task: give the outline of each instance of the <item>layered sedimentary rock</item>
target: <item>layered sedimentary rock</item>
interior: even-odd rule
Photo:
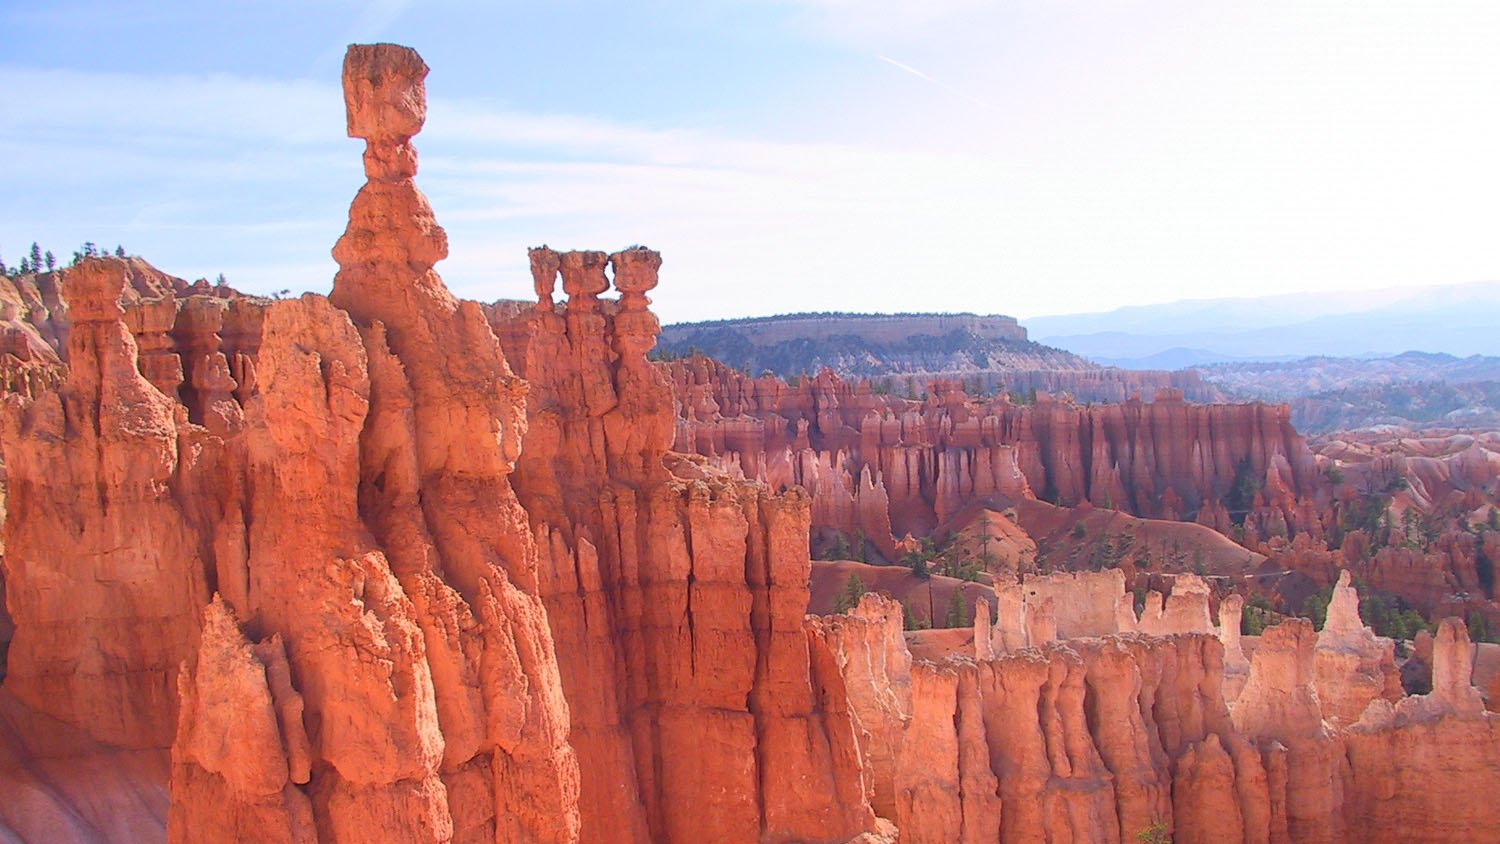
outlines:
[[[1317,638],[1309,622],[1297,618],[1265,631],[1251,661],[1250,675],[1231,712],[1236,730],[1255,739],[1268,760],[1268,772],[1276,789],[1271,807],[1273,819],[1281,818],[1292,841],[1337,842],[1346,840],[1346,820],[1342,813],[1345,759],[1340,735],[1323,721],[1314,680],[1314,650]]]
[[[888,720],[871,735],[903,734],[892,776],[901,840],[917,842],[1129,841],[1155,824],[1178,829],[1176,841],[1266,841],[1271,823],[1272,788],[1260,754],[1235,731],[1218,690],[1219,644],[1211,637],[1192,635],[1155,638],[1132,635],[1071,640],[984,659],[954,656],[940,662],[918,660],[911,665],[910,721],[901,720],[897,707],[866,707],[872,720],[885,712]],[[880,642],[879,635],[856,640],[840,637],[848,664],[863,667],[876,651],[849,647],[850,641]],[[882,762],[871,761],[877,781],[883,777]]]
[[[115,259],[86,261],[66,274],[68,379],[58,393],[8,401],[4,439],[12,500],[7,526],[7,589],[18,627],[6,687],[25,703],[114,745],[172,748],[172,800],[166,823],[172,840],[576,840],[578,776],[549,628],[539,596],[530,527],[506,481],[524,430],[524,389],[508,370],[479,308],[455,301],[429,267],[444,254],[443,236],[411,180],[416,162],[408,140],[421,124],[423,64],[410,50],[388,46],[351,49],[344,74],[352,134],[367,139],[367,184],[352,206],[350,227],[334,252],[342,267],[333,294],[343,309],[316,295],[273,303],[201,301],[193,294],[130,302],[131,265]]]
[[[1087,406],[1039,395],[1033,404],[1017,404],[1009,397],[975,398],[960,381],[926,380],[924,399],[901,398],[866,382],[846,382],[827,371],[791,383],[767,376],[752,378],[696,356],[668,364],[679,406],[674,445],[707,456],[715,465],[780,488],[800,485],[814,494],[815,547],[821,552],[858,544],[894,562],[914,546],[903,537],[963,540],[978,512],[1014,512],[1021,542],[1000,541],[997,548],[1037,546],[1025,561],[1015,553],[987,568],[1021,573],[1047,556],[1052,566],[1119,565],[1133,578],[1140,562],[1207,574],[1245,574],[1265,562],[1299,575],[1274,586],[1277,610],[1298,613],[1313,590],[1330,587],[1341,569],[1349,569],[1382,596],[1397,598],[1429,618],[1478,612],[1491,630],[1500,627],[1500,604],[1494,601],[1494,564],[1500,553],[1500,518],[1500,453],[1489,436],[1471,435],[1415,439],[1389,433],[1320,441],[1315,453],[1290,425],[1285,407],[1259,404],[1189,405],[1178,390],[1159,390],[1154,401]],[[1044,536],[1056,518],[1038,518],[1037,498],[1059,503],[1067,513],[1119,512],[1155,520],[1137,530],[1112,529],[1112,540],[1131,539],[1135,548],[1112,563],[1100,538]],[[1176,521],[1192,521],[1223,538],[1181,532],[1148,549],[1136,535]]]
[[[913,683],[911,657],[902,636],[902,609],[899,603],[869,592],[847,614],[810,618],[813,632],[827,647],[843,678],[862,753],[863,771],[871,783],[871,805],[883,818],[897,817],[896,772],[921,765],[917,760],[903,760],[901,755],[907,743],[906,732],[912,719]],[[980,601],[979,614],[988,615],[988,605]]]
[[[1349,573],[1344,570],[1335,585],[1323,627],[1319,633],[1315,650],[1315,678],[1321,710],[1325,719],[1340,726],[1349,725],[1358,720],[1371,701],[1378,699],[1395,701],[1403,695],[1399,672],[1395,664],[1394,645],[1390,640],[1377,637],[1361,621],[1359,614],[1359,596],[1351,584]]]
[[[1210,633],[1216,631],[1210,616],[1210,590],[1202,578],[1187,574],[1173,576],[1169,592],[1165,594],[1153,590],[1148,593],[1137,627],[1141,632],[1156,635],[1196,632]]]
[[[417,162],[410,141],[425,117],[422,81],[427,68],[410,49],[382,45],[350,48],[343,73],[350,135],[365,139],[366,184],[351,206],[349,227],[333,251],[341,266],[329,303],[314,297],[277,305],[267,314],[256,369],[260,400],[252,403],[247,446],[253,520],[248,526],[249,603],[237,608],[257,630],[282,637],[311,721],[320,724],[309,786],[319,838],[346,840],[396,835],[418,839],[575,841],[578,777],[550,635],[536,590],[535,557],[526,520],[506,482],[524,431],[524,395],[477,306],[455,301],[430,267],[446,253],[446,239],[412,180]],[[192,753],[201,722],[184,716],[178,729],[172,834],[187,840],[206,820],[193,812],[217,805],[244,808],[240,821],[259,822],[270,780],[255,792],[213,779],[214,761]],[[191,687],[184,686],[184,713],[214,714],[202,700],[215,681],[200,652]],[[288,799],[285,823],[299,831],[301,810]],[[289,753],[300,744],[295,723],[281,734]],[[341,610],[313,616],[301,608],[330,603]],[[273,698],[290,693],[276,688],[270,663],[265,666]],[[307,776],[292,764],[291,784]]]
[[[119,297],[126,283],[123,261],[88,261],[68,273],[68,373],[60,387],[31,398],[7,396],[1,434],[9,492],[5,530],[7,605],[17,629],[8,654],[7,690],[34,709],[82,730],[97,741],[125,747],[164,747],[171,742],[175,721],[176,671],[195,639],[199,610],[208,601],[210,587],[199,538],[177,498],[188,474],[211,469],[212,459],[204,460],[195,432],[186,430],[177,405],[154,388],[138,370],[136,345],[123,320]]]
[[[1381,659],[1372,657],[1376,696],[1353,727],[1325,719],[1318,665],[1328,648],[1363,651],[1380,646],[1352,612],[1355,596],[1345,582],[1321,642],[1307,622],[1296,619],[1266,631],[1248,664],[1238,644],[1239,601],[1223,601],[1217,638],[1201,634],[1076,636],[1051,642],[1005,618],[1013,603],[1027,621],[1026,593],[1010,588],[999,593],[1000,622],[992,627],[987,603],[978,604],[971,646],[949,636],[946,652],[923,632],[923,657],[894,657],[899,615],[893,601],[868,595],[848,615],[826,618],[815,626],[842,665],[859,719],[863,754],[875,782],[889,782],[902,841],[1127,841],[1154,829],[1186,842],[1482,840],[1492,835],[1496,816],[1485,804],[1445,809],[1446,800],[1500,777],[1492,720],[1469,676],[1474,654],[1458,621],[1445,621],[1426,661],[1434,666],[1433,694],[1388,700],[1381,690]],[[1050,578],[1049,606],[1106,592],[1074,578]],[[1359,678],[1346,678],[1350,688],[1330,690],[1342,706],[1361,688]],[[1187,594],[1199,597],[1201,582],[1189,578]]]
[[[957,383],[933,382],[923,402],[872,393],[868,383],[848,384],[827,371],[792,386],[771,378],[752,379],[697,358],[671,364],[680,407],[676,447],[735,462],[748,475],[773,483],[817,483],[803,467],[825,465],[843,475],[839,489],[861,507],[855,481],[866,469],[887,498],[895,532],[922,535],[973,501],[1043,497],[1069,506],[1086,501],[1144,516],[1174,519],[1197,515],[1214,527],[1228,528],[1223,502],[1246,507],[1233,496],[1235,486],[1264,488],[1286,518],[1296,519],[1296,500],[1313,492],[1319,479],[1312,454],[1291,426],[1284,405],[1189,405],[1177,391],[1162,390],[1155,401],[1084,407],[1043,397],[1034,405],[1013,405],[1006,397],[971,402]],[[766,465],[777,460],[791,466],[790,475],[776,475]],[[797,459],[797,452],[807,449],[819,456]]]
[[[341,268],[331,296],[267,303],[196,301],[191,289],[120,303],[131,269],[120,261],[91,261],[70,274],[69,380],[58,393],[11,400],[5,437],[12,485],[26,499],[12,507],[8,587],[19,627],[8,687],[26,702],[115,744],[173,749],[172,839],[234,840],[259,832],[287,840],[598,840],[842,841],[880,829],[870,808],[844,682],[826,646],[806,634],[808,498],[775,494],[671,454],[671,391],[646,357],[659,327],[647,304],[660,259],[654,252],[533,254],[543,305],[502,334],[527,358],[533,399],[509,369],[485,309],[453,298],[430,267],[446,253],[445,237],[413,183],[426,68],[414,52],[388,45],[350,48],[344,79],[350,134],[366,140],[366,177],[334,254]],[[529,425],[527,456],[518,474],[529,513],[509,485]],[[59,540],[50,512],[75,513],[79,527]],[[563,314],[549,310],[557,271],[570,298]],[[620,300],[605,301],[607,260]],[[587,763],[581,791],[574,744]],[[552,630],[566,646],[560,667]]]
[[[802,615],[807,604],[809,499],[801,492],[779,495],[669,452],[673,405],[667,382],[646,358],[659,328],[646,295],[656,284],[660,256],[648,250],[558,253],[544,247],[530,253],[539,301],[523,331],[501,322],[501,331],[523,340],[531,391],[526,444],[516,474],[517,491],[530,515],[542,554],[540,585],[556,641],[584,780],[581,797],[582,835],[624,841],[697,841],[710,828],[721,841],[843,840],[874,828],[843,680],[825,646],[802,631]],[[560,310],[551,300],[559,274],[568,300]],[[619,300],[601,299],[612,283],[621,293]]]
[[[1477,691],[1468,683],[1473,650],[1464,627],[1455,618],[1443,621],[1434,643],[1434,681],[1432,694],[1405,698],[1393,704],[1378,698],[1344,735],[1350,769],[1346,814],[1350,819],[1349,838],[1370,844],[1494,840],[1500,837],[1500,805],[1482,796],[1500,770],[1500,716],[1484,710]]]

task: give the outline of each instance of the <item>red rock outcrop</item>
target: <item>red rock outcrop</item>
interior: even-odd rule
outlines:
[[[1394,704],[1377,698],[1358,723],[1343,733],[1351,771],[1347,808],[1351,839],[1372,844],[1494,840],[1500,837],[1500,804],[1478,796],[1500,772],[1500,716],[1484,710],[1478,691],[1468,684],[1472,650],[1464,625],[1452,618],[1442,622],[1434,644],[1434,681],[1432,694],[1405,698]]]
[[[1482,532],[1500,504],[1500,445],[1489,435],[1410,438],[1388,433],[1319,440],[1316,455],[1292,427],[1284,405],[1189,405],[1176,390],[1159,390],[1155,400],[1085,407],[1039,394],[1034,404],[1016,405],[1007,397],[971,399],[958,381],[931,380],[922,401],[875,391],[867,382],[846,383],[828,371],[790,383],[771,377],[750,378],[706,359],[695,357],[666,363],[679,402],[675,447],[705,455],[716,465],[780,488],[800,485],[814,494],[815,547],[822,552],[866,539],[874,552],[894,562],[910,547],[903,538],[963,537],[976,512],[1006,510],[1037,548],[1029,562],[1080,568],[1079,553],[1107,551],[1091,534],[1087,543],[1043,536],[1035,523],[1035,497],[1064,504],[1064,512],[1117,512],[1171,523],[1187,519],[1221,535],[1235,560],[1226,561],[1214,540],[1185,533],[1162,543],[1149,560],[1137,550],[1116,561],[1134,579],[1137,563],[1167,560],[1176,571],[1245,575],[1269,558],[1274,568],[1306,575],[1275,586],[1281,611],[1300,612],[1309,593],[1330,585],[1347,568],[1387,599],[1396,597],[1429,618],[1478,612],[1490,629],[1500,628],[1500,603],[1494,602],[1494,570],[1500,539],[1488,546]]]
[[[1372,700],[1383,699],[1394,702],[1403,696],[1392,640],[1376,637],[1370,629],[1362,624],[1359,614],[1359,596],[1350,582],[1349,572],[1343,571],[1335,585],[1323,627],[1319,633],[1315,650],[1315,678],[1321,710],[1325,719],[1338,726],[1346,726],[1358,720]]]
[[[456,302],[430,268],[444,251],[443,235],[411,181],[416,161],[408,140],[421,124],[423,64],[410,50],[389,45],[350,49],[345,76],[351,132],[366,139],[368,184],[351,207],[351,225],[335,251],[342,266],[333,294],[343,310],[316,295],[268,304],[149,300],[121,309],[131,267],[116,259],[88,261],[67,273],[69,378],[57,395],[9,400],[4,438],[12,500],[6,528],[8,597],[18,626],[6,688],[29,705],[118,746],[174,748],[168,835],[172,840],[577,840],[578,771],[568,738],[568,715],[537,580],[531,528],[507,481],[525,425],[524,387],[511,375],[478,306]],[[152,340],[143,363],[130,327]],[[55,513],[66,513],[77,527],[58,536]]]
[[[1176,518],[1222,501],[1240,476],[1286,491],[1285,507],[1316,488],[1317,470],[1311,453],[1291,426],[1284,405],[1188,405],[1177,391],[1162,391],[1156,401],[1085,407],[1043,398],[1033,405],[1015,406],[1004,398],[972,403],[957,386],[934,382],[925,402],[872,394],[867,383],[846,384],[828,371],[793,387],[770,377],[751,379],[700,357],[670,364],[681,410],[676,447],[712,456],[734,455],[751,477],[779,450],[807,448],[845,457],[851,479],[868,466],[888,491],[896,533],[922,534],[969,502],[994,496],[1029,497],[1028,491],[1067,505],[1085,501],[1150,517]],[[794,471],[791,482],[804,482]]]
[[[884,818],[898,817],[895,781],[900,770],[923,767],[919,761],[903,761],[901,754],[908,741],[915,748],[923,744],[918,740],[905,738],[912,719],[913,683],[911,656],[902,637],[903,615],[901,603],[867,592],[855,607],[843,615],[813,616],[809,621],[812,630],[827,646],[843,678],[860,745],[865,775],[871,780],[871,807]],[[980,601],[979,612],[987,615],[988,605]]]
[[[136,344],[123,321],[119,298],[125,283],[123,262],[94,260],[68,271],[66,286],[71,324],[67,342],[69,369],[62,386],[33,398],[7,396],[0,439],[4,447],[9,506],[5,526],[7,605],[17,629],[9,650],[6,689],[28,706],[83,731],[94,740],[123,747],[166,747],[174,733],[176,672],[195,639],[198,613],[209,597],[209,580],[200,557],[199,540],[178,504],[184,476],[202,467],[192,433],[179,430],[177,407],[138,372]]]
[[[1446,621],[1433,648],[1434,692],[1430,695],[1372,702],[1360,723],[1340,732],[1322,720],[1314,677],[1315,637],[1305,620],[1268,629],[1256,651],[1250,677],[1231,714],[1219,689],[1223,668],[1218,640],[1199,634],[1071,639],[1004,655],[985,654],[980,633],[988,620],[976,623],[977,659],[951,652],[945,659],[913,658],[907,683],[905,661],[891,657],[896,605],[868,595],[848,616],[823,619],[816,628],[838,654],[861,718],[865,758],[877,781],[890,777],[902,842],[1126,841],[1153,827],[1183,842],[1434,841],[1489,840],[1499,816],[1486,802],[1453,798],[1500,777],[1493,721],[1468,677],[1472,654],[1460,623]],[[889,687],[899,695],[883,698],[869,680],[894,664],[903,667]]]
[[[661,258],[643,247],[618,253],[558,252],[542,247],[530,253],[539,299],[526,332],[501,323],[501,332],[523,339],[531,392],[526,443],[516,473],[517,491],[532,520],[542,555],[541,585],[560,658],[563,686],[571,705],[573,740],[582,765],[581,819],[585,839],[607,834],[620,841],[697,841],[711,828],[717,841],[843,840],[874,829],[843,680],[824,644],[803,632],[802,615],[807,605],[809,499],[801,492],[777,495],[670,452],[673,404],[668,384],[646,358],[659,326],[647,307]],[[559,273],[568,298],[560,313],[551,298]],[[610,266],[619,300],[600,299],[611,285]]]
[[[1283,818],[1291,841],[1338,842],[1346,840],[1346,820],[1342,814],[1345,761],[1341,736],[1323,721],[1317,694],[1314,670],[1316,635],[1307,620],[1293,619],[1265,631],[1252,657],[1249,678],[1234,704],[1232,715],[1235,728],[1258,744],[1264,757],[1285,756],[1272,773],[1273,788],[1282,785],[1273,794],[1272,819]]]
[[[937,663],[918,659],[911,666],[911,713],[893,772],[898,826],[903,842],[1129,841],[1156,823],[1178,829],[1176,841],[1267,841],[1271,823],[1272,787],[1259,752],[1235,732],[1218,690],[1219,644],[1212,637],[1193,635],[1153,638],[1133,635],[1078,639],[978,661],[958,655]],[[871,708],[872,718],[889,712],[887,723],[871,733],[884,737],[903,728],[896,708]],[[862,666],[875,651],[848,647],[847,664]]]

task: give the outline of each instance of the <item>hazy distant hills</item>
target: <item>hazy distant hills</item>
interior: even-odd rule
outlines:
[[[1168,369],[1238,360],[1287,360],[1309,356],[1389,356],[1412,350],[1465,356],[1500,354],[1500,281],[1428,288],[1397,288],[1366,292],[1277,295],[1257,298],[1198,300],[1123,308],[1111,312],[1040,317],[1023,321],[1032,338],[1106,364],[1129,368]]]
[[[1221,363],[1194,368],[1204,380],[1231,398],[1288,402],[1292,407],[1292,420],[1299,430],[1310,433],[1384,425],[1418,428],[1433,427],[1500,428],[1500,357],[1477,355],[1461,358],[1446,354],[1409,352],[1385,358],[1313,357],[1293,361]]]
[[[829,367],[846,377],[869,378],[889,389],[919,390],[931,376],[959,378],[973,389],[1068,393],[1083,401],[1121,401],[1134,393],[1149,398],[1161,387],[1179,388],[1191,401],[1258,400],[1290,403],[1295,425],[1310,433],[1388,424],[1409,427],[1500,427],[1500,282],[1440,288],[1194,301],[1028,320],[1024,328],[1007,316],[963,314],[801,314],[665,326],[657,350],[665,358],[700,351],[745,371],[791,377]]]
[[[1282,362],[1250,362],[1220,363],[1196,368],[1203,377],[1233,396],[1249,396],[1271,400],[1287,400],[1350,387],[1384,387],[1393,385],[1426,382],[1452,385],[1500,381],[1500,357],[1478,355],[1462,358],[1440,353],[1408,352],[1396,356],[1380,358],[1352,358],[1314,357]]]

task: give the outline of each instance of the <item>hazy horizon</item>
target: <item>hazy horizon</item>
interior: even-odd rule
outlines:
[[[226,276],[242,290],[328,290],[335,267],[328,253],[361,180],[358,142],[345,138],[338,71],[345,43],[386,39],[416,47],[432,68],[419,182],[449,234],[452,256],[437,268],[459,296],[528,298],[525,246],[614,249],[639,241],[664,252],[657,308],[665,323],[805,311],[971,311],[1032,319],[1186,300],[1454,285],[1500,277],[1497,225],[1500,65],[1500,7],[1472,2],[1380,9],[1335,2],[1261,4],[1130,2],[1101,7],[1080,3],[850,0],[615,4],[315,2],[206,7],[186,3],[16,2],[0,8],[11,43],[0,70],[11,118],[0,131],[0,167],[14,194],[0,214],[0,257],[14,266],[34,239],[63,258],[82,242],[120,243],[176,276]]]

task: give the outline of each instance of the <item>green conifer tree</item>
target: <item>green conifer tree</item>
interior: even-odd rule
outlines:
[[[955,588],[951,593],[948,607],[945,616],[945,626],[949,628],[958,628],[966,626],[972,623],[968,613],[967,604],[961,589]]]
[[[834,599],[834,612],[840,614],[846,613],[858,605],[861,597],[866,593],[866,588],[862,581],[857,574],[851,574],[843,589]]]

